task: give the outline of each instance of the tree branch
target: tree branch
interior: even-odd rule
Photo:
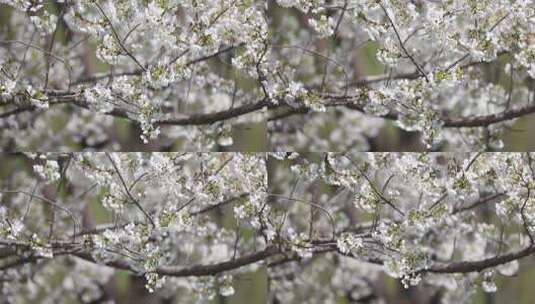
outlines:
[[[531,246],[522,250],[478,261],[468,262],[459,262],[442,265],[437,265],[430,268],[426,270],[422,270],[421,272],[440,273],[460,273],[479,272],[484,270],[490,268],[498,266],[526,257],[535,253],[535,247]]]

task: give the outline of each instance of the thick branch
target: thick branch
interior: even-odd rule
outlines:
[[[476,116],[456,117],[443,116],[441,119],[445,128],[460,128],[483,127],[515,119],[535,113],[535,105],[531,105],[505,111],[503,112],[485,115]],[[282,111],[274,112],[268,119],[269,121],[273,121],[286,118],[298,114],[305,114],[310,112],[310,109],[305,107],[292,108],[286,105]],[[336,103],[326,103],[325,107],[335,107],[344,106],[350,109],[365,113],[363,107],[351,102],[342,103],[338,102]],[[398,120],[398,114],[394,113],[390,113],[380,117],[389,120]],[[349,95],[344,97],[336,97],[336,99],[340,99],[344,98],[349,99]]]
[[[263,250],[255,253],[231,260],[215,264],[207,265],[199,265],[186,268],[173,266],[161,267],[156,270],[158,274],[178,277],[193,276],[208,276],[235,269],[261,261],[280,252],[276,247],[270,246]]]
[[[498,266],[526,257],[535,253],[535,247],[530,246],[522,250],[499,256],[478,261],[468,262],[459,262],[442,265],[435,266],[423,271],[423,272],[440,273],[460,273],[479,272],[484,270],[490,268]]]
[[[182,118],[178,118],[164,119],[157,122],[158,125],[205,125],[234,118],[257,111],[269,105],[267,98],[255,103],[242,105],[242,106],[223,111],[205,114],[196,114],[186,117]]]
[[[278,248],[271,246],[263,250],[252,254],[223,262],[206,265],[195,265],[190,267],[176,266],[163,266],[156,269],[155,272],[160,275],[177,277],[200,276],[209,276],[228,271],[240,268],[241,267],[256,263],[276,254],[279,253]],[[116,261],[105,264],[108,266],[114,268],[136,272],[129,264],[123,261]],[[87,253],[76,253],[75,256],[94,263],[97,263],[91,255]]]
[[[442,118],[444,123],[444,127],[454,128],[473,127],[485,127],[494,124],[510,120],[531,114],[535,112],[535,105],[532,105],[519,108],[513,109],[498,113],[487,115],[480,116],[462,117],[457,118],[451,117],[446,117]]]

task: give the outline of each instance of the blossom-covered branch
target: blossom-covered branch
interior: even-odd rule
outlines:
[[[270,297],[287,302],[312,295],[330,302],[333,296],[347,297],[351,289],[366,294],[376,291],[362,280],[375,280],[381,272],[399,280],[407,288],[417,288],[423,284],[441,293],[443,303],[455,302],[458,297],[469,297],[480,288],[489,293],[496,292],[495,280],[500,276],[511,276],[522,270],[523,261],[534,255],[535,168],[530,153],[248,153],[65,153],[2,155],[2,160],[14,164],[0,181],[0,282],[4,294],[10,299],[29,298],[33,296],[20,291],[28,287],[26,277],[33,277],[38,289],[60,288],[62,296],[74,295],[81,290],[95,290],[88,297],[96,300],[107,293],[96,287],[107,284],[118,270],[143,280],[150,292],[173,293],[178,285],[201,298],[233,294],[236,277],[266,270]],[[40,279],[51,275],[75,283],[57,285],[58,281]],[[59,294],[49,293],[51,302]]]
[[[446,3],[430,1],[304,1],[300,0],[254,1],[144,1],[138,0],[120,1],[18,1],[4,0],[0,5],[9,17],[0,24],[0,68],[0,143],[21,151],[31,146],[47,151],[58,145],[67,150],[118,147],[121,143],[114,136],[119,118],[127,118],[135,131],[133,141],[142,140],[148,150],[168,145],[196,146],[198,150],[213,150],[216,144],[225,146],[233,143],[233,128],[245,124],[264,124],[270,150],[325,150],[370,149],[370,142],[391,119],[399,129],[419,133],[426,149],[452,148],[488,150],[502,148],[502,132],[517,120],[534,112],[535,44],[535,9],[527,0],[473,1],[454,0]],[[354,96],[342,107],[328,96]],[[59,118],[66,127],[60,128],[54,124]]]

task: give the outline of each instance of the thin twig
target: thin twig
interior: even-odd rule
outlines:
[[[111,163],[115,170],[121,182],[126,193],[130,199],[136,206],[145,216],[150,222],[153,228],[156,226],[153,220],[150,215],[146,212],[140,204],[133,196],[130,192],[129,187],[128,187],[115,162],[108,152],[105,153],[105,154]]]

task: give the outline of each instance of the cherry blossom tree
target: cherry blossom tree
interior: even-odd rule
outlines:
[[[2,155],[5,165],[0,182],[0,292],[9,304],[29,301],[56,302],[77,301],[85,303],[114,300],[107,286],[118,273],[126,273],[143,281],[147,291],[178,302],[205,301],[216,296],[230,297],[235,291],[236,280],[245,274],[264,272],[269,301],[273,303],[309,302],[313,303],[360,302],[385,303],[377,284],[387,276],[399,281],[402,287],[426,293],[430,303],[469,303],[478,289],[490,294],[499,292],[496,282],[522,271],[524,262],[535,253],[534,235],[535,217],[535,154],[525,153],[209,153],[109,153],[88,152]]]
[[[269,150],[360,151],[371,149],[369,139],[377,137],[384,124],[392,124],[400,129],[420,133],[426,149],[475,150],[501,149],[503,130],[511,127],[515,119],[535,113],[535,7],[532,0],[461,0],[441,1],[405,0],[278,0],[274,1],[142,0],[117,1],[95,0],[44,1],[40,0],[1,0],[0,51],[0,144],[13,150],[40,150],[121,149],[118,131],[132,125],[138,133],[129,136],[146,143],[144,150],[162,150],[179,146],[181,150],[211,151],[215,145],[226,146],[233,143],[233,130],[240,126],[261,125],[269,142]]]

